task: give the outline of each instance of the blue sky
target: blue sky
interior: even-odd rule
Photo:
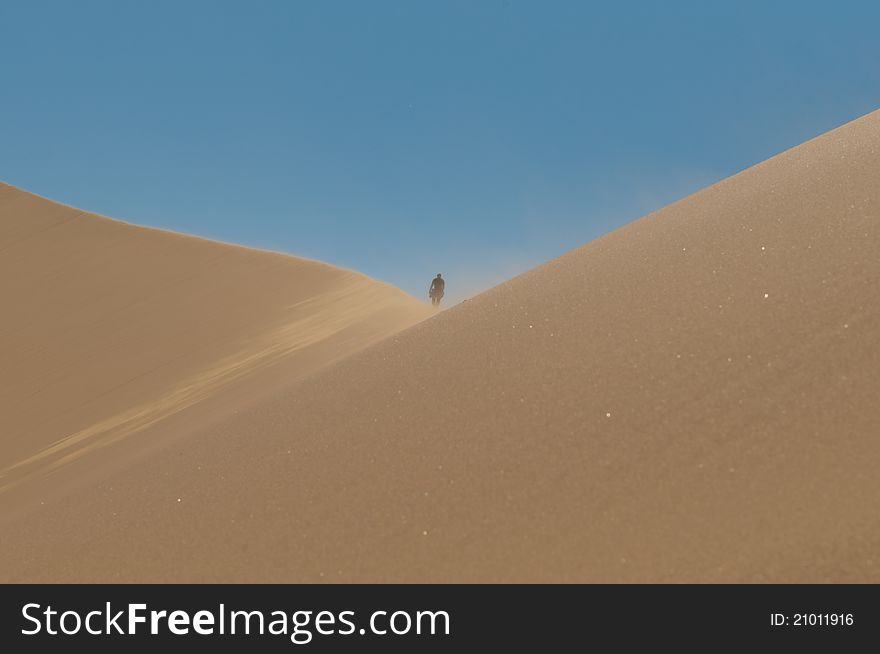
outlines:
[[[316,258],[361,271],[423,297],[431,276],[442,270],[455,300],[504,280],[737,171],[880,106],[880,3],[869,1],[636,1],[581,2],[508,0],[288,1],[2,1],[0,15],[0,179],[63,202],[128,221]]]

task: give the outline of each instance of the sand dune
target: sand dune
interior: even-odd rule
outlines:
[[[24,517],[3,531],[0,575],[5,580],[321,581],[880,581],[880,294],[880,113],[874,113],[730,178],[334,364],[216,424],[204,426],[145,461]]]
[[[288,381],[428,315],[424,306],[392,288],[354,273],[314,262],[134,226],[85,213],[0,184],[0,274],[4,311],[0,340],[0,509],[12,506],[8,491],[57,472],[86,455],[137,434],[235,386],[256,373],[281,366],[272,379]],[[100,464],[93,461],[68,477],[67,482],[95,475],[108,463],[105,455]],[[239,391],[210,412],[213,419],[253,394]],[[155,436],[127,445],[124,451],[156,444]],[[56,478],[45,486],[65,488]],[[19,491],[14,504],[24,501]]]

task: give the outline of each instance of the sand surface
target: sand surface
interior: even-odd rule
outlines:
[[[292,581],[880,581],[880,186],[880,113],[874,113],[765,162],[341,360],[328,363],[296,383],[268,390],[257,402],[212,424],[190,424],[186,435],[125,468],[15,519],[1,531],[0,577],[4,580]],[[14,375],[39,384],[45,375],[23,347],[3,341],[3,357],[24,357]],[[88,344],[102,353],[115,345],[106,340]],[[84,360],[68,364],[81,377],[87,373]],[[228,275],[227,264],[217,263],[210,275]],[[103,322],[92,308],[81,319]],[[17,269],[4,258],[4,278]],[[270,384],[256,376],[247,388]]]
[[[125,458],[164,439],[153,427],[186,413],[191,425],[214,420],[261,395],[249,382],[260,372],[280,386],[431,314],[422,304],[391,287],[354,273],[320,263],[130,225],[83,212],[0,184],[0,274],[3,308],[0,342],[0,514],[22,508],[32,496],[68,490],[69,483],[100,476],[115,458]],[[194,420],[191,409],[220,396],[225,400]]]

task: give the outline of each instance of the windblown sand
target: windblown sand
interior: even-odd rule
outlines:
[[[91,481],[8,519],[0,534],[0,576],[3,580],[72,581],[880,581],[880,130],[880,113],[874,113],[765,162],[376,344],[348,343],[354,355],[315,360],[313,372],[290,382],[259,370],[227,390],[227,405],[253,400],[220,420],[200,397],[188,421],[156,447],[118,468],[90,463]],[[6,318],[3,327],[3,458],[7,465],[44,450],[60,432],[82,430],[133,405],[156,411],[156,394],[239,351],[226,344],[245,340],[256,358],[286,337],[298,343],[299,327],[277,311],[288,269],[314,275],[289,306],[363,278],[316,265],[75,217],[62,224],[42,202],[6,188],[0,196],[3,234],[2,272]],[[137,391],[114,391],[115,383],[166,359],[175,372],[146,378]],[[152,435],[174,430],[172,416],[115,444],[122,451]],[[422,317],[394,294],[388,329]],[[191,269],[199,282],[166,274],[176,267]],[[329,320],[343,306],[332,302],[315,313]],[[75,260],[83,273],[67,275],[58,262]],[[45,342],[73,328],[70,345]],[[157,329],[187,335],[177,337],[149,340]],[[60,484],[48,475],[28,492]],[[114,272],[116,265],[131,271],[126,283]],[[201,302],[198,287],[217,291]],[[253,299],[267,276],[275,282]],[[125,374],[111,367],[131,363]]]
[[[185,412],[213,399],[210,412],[200,411],[196,424],[214,420],[260,395],[263,389],[251,387],[256,372],[275,383],[288,382],[432,314],[424,306],[396,289],[354,273],[316,262],[143,228],[96,216],[26,193],[6,184],[0,186],[0,275],[4,309],[0,340],[0,511],[20,509],[27,499],[101,473],[109,461],[155,445],[163,435],[143,432]],[[67,467],[97,453],[102,461],[84,460],[73,473]],[[124,440],[124,450],[104,451]]]

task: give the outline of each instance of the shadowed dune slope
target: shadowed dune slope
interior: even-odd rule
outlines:
[[[423,306],[397,290],[357,274],[319,263],[135,226],[92,215],[0,183],[0,285],[3,308],[0,341],[0,494],[25,482],[38,480],[93,452],[127,439],[213,396],[258,371],[283,363],[291,376],[409,325],[429,313]],[[324,349],[323,361],[311,356],[317,346]]]
[[[34,580],[479,581],[880,581],[880,204],[880,113],[874,113],[730,178],[347,358],[121,475],[20,521],[3,536],[2,578]]]

